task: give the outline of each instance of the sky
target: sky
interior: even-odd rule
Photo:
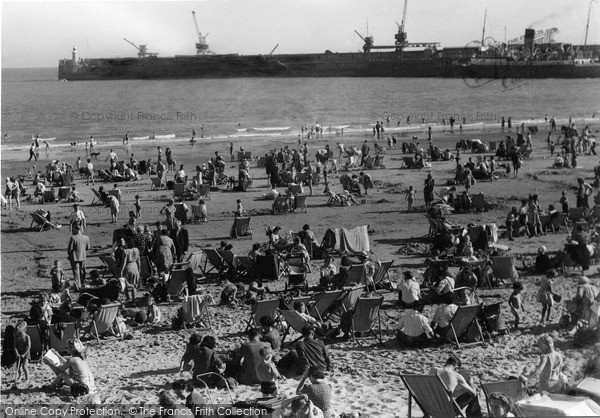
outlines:
[[[87,58],[136,57],[137,51],[122,39],[126,38],[137,44],[148,44],[148,50],[164,57],[195,54],[196,36],[191,11],[195,9],[201,33],[209,33],[207,40],[213,52],[225,54],[267,54],[279,43],[276,53],[354,52],[361,50],[363,42],[353,31],[374,36],[375,45],[393,45],[397,22],[401,22],[404,0],[228,0],[178,1],[4,1],[0,2],[1,24],[1,68],[56,67],[60,58],[70,58],[73,45]],[[522,35],[527,27],[538,29],[555,27],[560,30],[553,38],[560,42],[583,44],[590,0],[408,0],[406,27],[409,42],[438,42],[447,47],[461,47],[481,37],[484,15],[487,7],[486,34],[501,42],[512,38]],[[600,0],[594,0],[587,44],[600,44]]]

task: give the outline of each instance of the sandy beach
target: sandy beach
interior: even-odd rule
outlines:
[[[234,146],[252,152],[251,174],[254,186],[246,192],[214,191],[207,202],[209,222],[184,224],[190,235],[190,252],[217,247],[224,238],[233,244],[234,254],[246,255],[254,242],[266,242],[265,227],[281,226],[282,231],[298,231],[308,223],[320,242],[327,229],[369,225],[372,256],[380,260],[395,260],[389,274],[394,282],[400,281],[404,271],[412,271],[421,283],[430,246],[422,238],[430,229],[424,216],[423,183],[428,173],[432,175],[438,188],[454,178],[454,161],[432,162],[431,167],[420,170],[401,169],[403,156],[400,145],[417,135],[422,147],[428,143],[425,128],[419,133],[397,133],[398,146],[386,150],[382,169],[368,171],[376,184],[359,206],[328,207],[323,184],[314,187],[314,195],[308,198],[308,212],[272,215],[270,201],[260,200],[268,190],[265,169],[257,167],[256,158],[275,148],[296,147],[296,139],[268,137],[237,141]],[[431,367],[441,366],[451,353],[456,353],[473,376],[478,389],[482,382],[503,380],[537,364],[539,353],[534,341],[544,332],[553,336],[557,349],[564,354],[571,383],[582,379],[582,367],[589,357],[590,347],[575,347],[567,329],[558,325],[566,301],[574,296],[580,271],[570,269],[554,281],[563,301],[553,307],[550,324],[538,325],[541,307],[536,298],[540,276],[521,275],[526,312],[520,330],[503,335],[494,335],[491,344],[457,350],[451,343],[417,350],[401,348],[396,341],[396,324],[400,315],[397,293],[386,292],[381,317],[384,348],[376,340],[339,342],[327,346],[334,366],[326,378],[333,388],[333,407],[336,414],[357,412],[370,417],[398,417],[408,415],[408,393],[398,375],[405,373],[428,373]],[[171,319],[180,304],[161,304],[162,323],[129,328],[130,339],[87,340],[88,358],[103,404],[152,404],[157,402],[157,393],[177,378],[179,362],[192,330],[172,331]],[[0,320],[3,329],[26,316],[33,296],[50,289],[50,270],[55,259],[60,259],[68,279],[72,276],[65,250],[69,239],[68,217],[73,204],[57,203],[42,206],[52,212],[53,221],[67,226],[41,233],[30,230],[30,213],[39,208],[38,203],[22,202],[20,210],[1,210],[2,288]],[[493,208],[486,212],[449,215],[451,223],[463,225],[470,223],[503,225],[508,212],[529,194],[538,193],[542,209],[559,202],[561,191],[565,191],[574,207],[577,178],[582,176],[591,184],[599,157],[580,155],[577,169],[555,169],[545,142],[549,126],[542,123],[538,134],[533,137],[533,158],[525,161],[517,178],[504,178],[491,182],[477,182],[470,193],[484,193]],[[132,151],[138,160],[150,158],[156,161],[156,146],[171,147],[174,159],[191,175],[217,151],[226,156],[226,175],[237,177],[237,163],[229,161],[229,142],[216,139],[193,144],[145,141],[128,148],[114,148],[119,160],[128,160]],[[46,365],[30,365],[31,381],[14,387],[14,369],[2,370],[2,404],[38,404],[69,405],[73,402],[68,392],[43,391],[42,386],[50,383],[53,373]],[[88,254],[87,271],[98,269],[109,277],[98,257],[110,251],[113,230],[108,209],[90,205],[94,195],[84,181],[75,175],[75,183],[84,201],[81,208],[86,216],[92,250]],[[140,181],[119,183],[124,196],[117,227],[126,223],[128,211],[133,209],[134,195],[141,194],[142,225],[151,225],[165,218],[158,213],[172,195],[170,190],[151,191],[151,180],[144,176]],[[251,306],[236,307],[210,306],[212,330],[199,333],[217,337],[219,353],[233,350],[246,340],[243,333]],[[552,253],[563,248],[567,235],[564,230],[539,237],[520,237],[510,242],[503,238],[498,242],[509,246],[519,265],[524,258],[533,259],[542,244]],[[433,133],[434,145],[454,151],[457,140],[478,138],[484,141],[501,141],[508,132],[501,132],[499,127],[491,129]],[[372,137],[360,134],[343,136],[325,133],[323,137],[309,143],[309,158],[314,161],[315,152],[327,144],[336,149],[336,142],[359,146],[367,138],[373,150]],[[253,239],[230,239],[229,235],[238,198],[251,218]],[[1,176],[26,176],[32,164],[26,162],[27,151],[3,153]],[[486,304],[503,301],[502,314],[506,321],[513,320],[506,302],[512,290],[506,288],[478,289],[479,299]],[[34,164],[40,171],[53,158],[74,165],[77,156],[86,157],[82,145],[77,152],[57,147]],[[235,401],[261,397],[259,387],[239,386],[234,392]],[[412,184],[417,191],[415,212],[407,212],[404,192]],[[97,169],[108,168],[108,148],[101,145],[95,148],[101,153],[94,163]],[[358,174],[361,170],[328,175],[333,192],[341,193],[340,174]],[[297,378],[280,383],[281,394],[292,396],[298,382]],[[218,300],[221,288],[214,280],[207,280],[204,289]],[[312,260],[309,284],[317,284],[320,260]],[[600,285],[598,266],[594,264],[587,272],[593,284]],[[228,402],[227,392],[217,390],[212,397],[223,403]],[[435,307],[426,305],[425,314],[431,319]],[[268,284],[271,289],[283,289],[284,282]],[[485,398],[480,391],[480,403],[485,411]],[[597,137],[599,127],[596,123],[591,128]],[[478,155],[465,153],[462,161]],[[30,193],[34,188],[26,181]]]

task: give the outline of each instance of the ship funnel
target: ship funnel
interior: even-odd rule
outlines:
[[[533,55],[534,48],[535,30],[533,29],[527,29],[525,30],[524,41],[524,50],[525,54],[529,55]]]

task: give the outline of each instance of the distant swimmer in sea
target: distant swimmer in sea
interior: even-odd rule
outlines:
[[[156,139],[156,136],[154,130],[152,133],[151,139],[154,140]]]
[[[44,141],[45,147],[45,152],[48,153],[51,148],[48,142],[46,141]]]
[[[3,137],[3,141],[8,142],[9,138],[9,135],[8,134],[4,134]]]

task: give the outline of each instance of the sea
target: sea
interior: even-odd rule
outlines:
[[[542,125],[548,118],[555,117],[559,126],[571,119],[585,123],[600,123],[600,79],[493,79],[477,80],[418,78],[263,78],[79,81],[58,80],[56,68],[29,68],[25,69],[2,69],[1,92],[1,148],[2,152],[28,149],[34,135],[56,147],[68,147],[75,142],[82,144],[92,136],[99,147],[120,144],[127,133],[131,141],[154,141],[158,142],[189,141],[193,133],[199,141],[249,142],[256,138],[281,137],[297,137],[305,124],[309,129],[319,124],[325,133],[352,133],[369,137],[375,122],[383,122],[387,133],[423,132],[430,127],[435,131],[448,127],[450,118],[455,118],[455,130],[461,125],[466,137],[472,132],[498,128],[501,118],[511,118],[512,124]]]

